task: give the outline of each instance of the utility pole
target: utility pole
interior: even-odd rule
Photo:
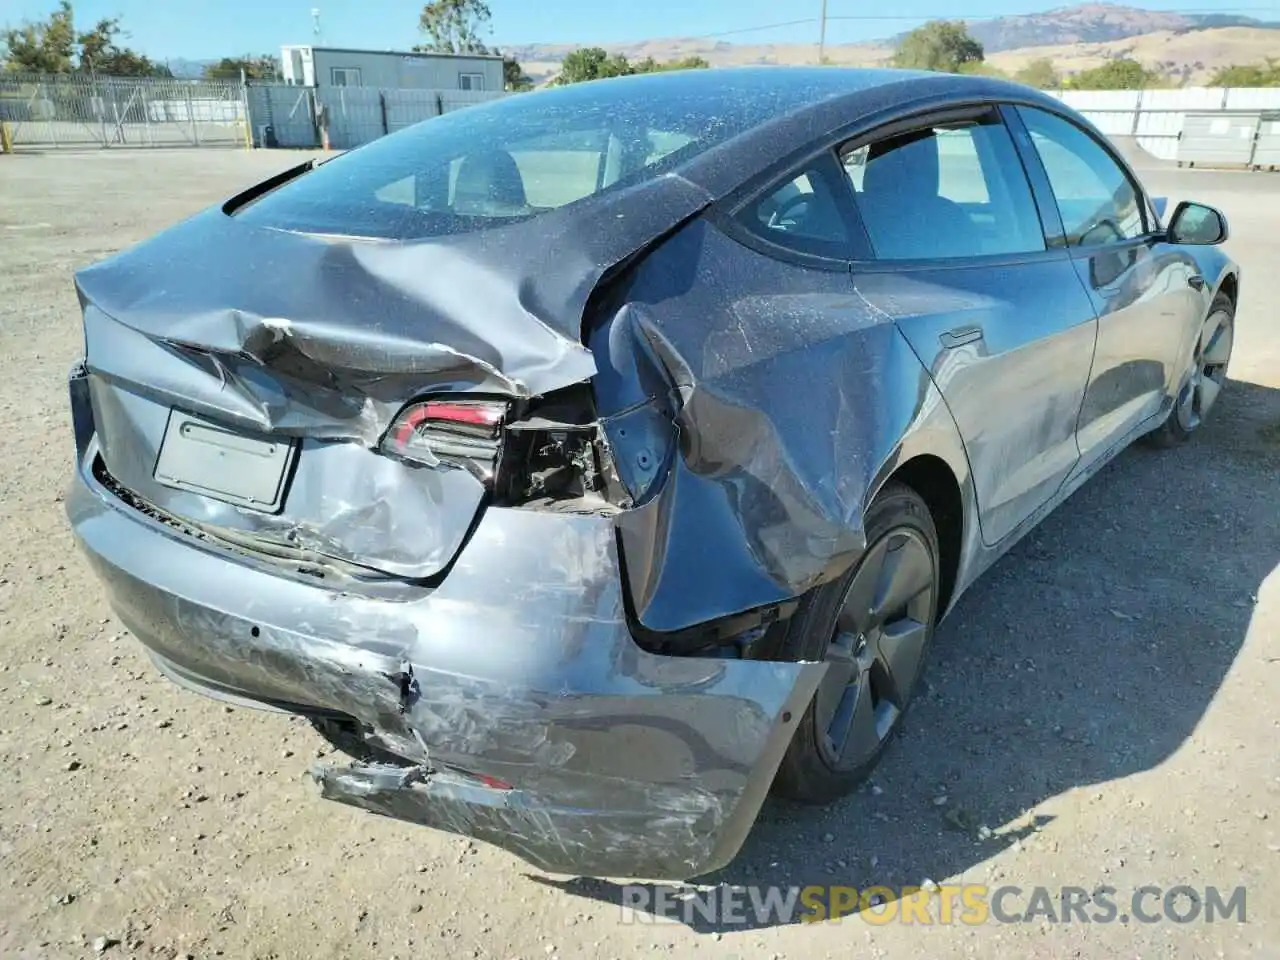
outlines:
[[[820,27],[818,53],[818,64],[823,65],[825,57],[825,41],[827,18],[827,0],[822,0],[821,4]]]

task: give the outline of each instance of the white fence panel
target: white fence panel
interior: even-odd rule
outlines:
[[[1074,109],[1082,112],[1091,111],[1134,111],[1137,107],[1142,91],[1132,90],[1103,91],[1085,90],[1067,90],[1061,92],[1061,99]]]
[[[1232,110],[1280,110],[1280,87],[1274,88],[1232,88],[1227,91],[1226,108]]]
[[[1206,88],[1152,89],[1142,91],[1140,109],[1147,110],[1198,112],[1217,110],[1223,108],[1227,92],[1222,88]]]

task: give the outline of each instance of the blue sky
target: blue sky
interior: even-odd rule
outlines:
[[[131,46],[154,58],[177,57],[202,58],[249,52],[277,52],[281,44],[311,42],[311,8],[319,7],[325,44],[403,50],[418,40],[416,25],[422,3],[411,0],[78,0],[75,5],[78,24],[88,24],[104,16],[120,16]],[[490,0],[495,45],[535,42],[610,43],[673,36],[709,35],[817,16],[821,0],[616,0]],[[937,16],[991,16],[1067,6],[1073,0],[901,0],[868,4],[862,0],[828,0],[829,16],[873,16],[884,11],[892,16],[874,20],[832,20],[827,32],[830,43],[885,37]],[[1130,5],[1169,10],[1239,12],[1262,18],[1280,18],[1280,0],[1245,0],[1238,6],[1210,0],[1132,0]],[[736,42],[815,42],[817,27],[811,23],[726,35],[724,39]],[[0,0],[0,25],[15,25],[23,20],[44,18],[57,0]]]

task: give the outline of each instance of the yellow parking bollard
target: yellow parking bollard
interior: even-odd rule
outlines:
[[[8,122],[4,121],[0,121],[0,153],[13,153],[12,133]]]

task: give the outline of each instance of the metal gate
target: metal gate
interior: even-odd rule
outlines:
[[[97,77],[77,74],[57,75],[0,74],[0,121],[6,122],[15,147],[121,147],[246,146],[247,116],[243,87],[239,82],[145,78]]]

